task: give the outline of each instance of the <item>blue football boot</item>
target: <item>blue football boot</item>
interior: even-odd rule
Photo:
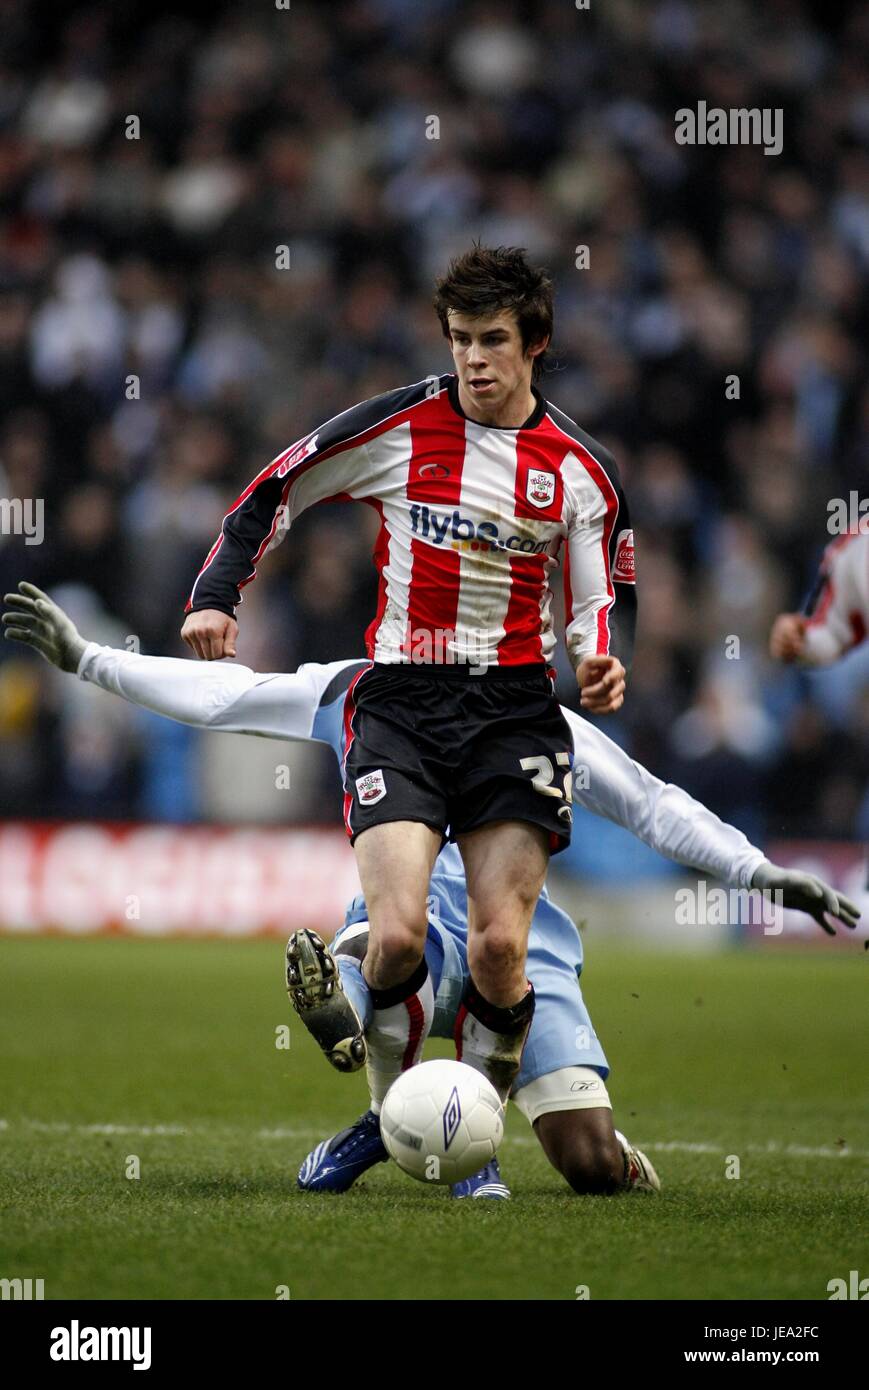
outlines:
[[[359,1177],[376,1164],[388,1160],[389,1156],[381,1138],[379,1117],[369,1110],[352,1125],[328,1140],[321,1142],[304,1160],[298,1173],[298,1187],[307,1191],[342,1193],[348,1190]]]
[[[511,1192],[502,1179],[497,1158],[493,1158],[484,1168],[469,1178],[451,1185],[451,1197],[462,1198],[510,1200]]]

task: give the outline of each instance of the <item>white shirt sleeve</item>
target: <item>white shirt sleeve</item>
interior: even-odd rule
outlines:
[[[571,526],[568,536],[567,603],[569,608],[565,633],[565,642],[571,664],[576,669],[585,657],[607,650],[607,642],[601,640],[601,629],[608,634],[605,618],[601,619],[613,602],[607,587],[606,559],[602,541],[605,512],[600,513],[585,524]]]
[[[259,674],[230,660],[208,663],[185,659],[148,656],[88,643],[77,671],[78,677],[155,713],[195,727],[281,739],[310,739],[321,693],[346,662],[302,666],[296,674]]]
[[[578,440],[562,461],[567,538],[564,562],[566,624],[565,645],[574,670],[589,656],[614,652],[629,666],[635,618],[635,580],[633,538],[627,506],[613,459],[599,444],[595,454]]]
[[[665,784],[627,756],[611,739],[569,709],[562,708],[574,738],[574,802],[626,829],[667,858],[701,870],[735,887],[750,888],[752,876],[765,857],[738,829],[720,820],[715,814],[674,784]]]
[[[175,658],[153,657],[88,643],[78,668],[79,678],[163,716],[197,727],[281,739],[310,739],[322,693],[349,662],[304,665],[294,674],[258,674],[231,661],[207,663]],[[628,757],[615,743],[571,710],[562,709],[574,736],[574,800],[596,814],[624,827],[664,855],[740,887],[750,887],[751,876],[765,857],[736,828],[728,825],[678,787],[662,782]]]

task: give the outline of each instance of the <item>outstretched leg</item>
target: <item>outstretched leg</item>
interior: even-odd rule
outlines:
[[[286,983],[291,1004],[332,1065],[339,1071],[351,1072],[359,1069],[366,1062],[367,1050],[364,1035],[366,1016],[359,1008],[352,988],[348,991],[334,955],[316,932],[306,929],[292,933],[287,944],[286,957]]]
[[[611,1195],[624,1190],[660,1191],[660,1181],[647,1157],[614,1128],[611,1109],[603,1107],[555,1111],[542,1114],[534,1123],[534,1130],[549,1160],[576,1193],[583,1194]]]
[[[632,1145],[614,1126],[611,1105],[605,1081],[598,1065],[581,1064],[549,1070],[515,1091],[511,1098],[529,1121],[549,1161],[577,1194],[609,1195],[623,1190],[660,1191],[660,1183],[653,1167],[646,1156]]]

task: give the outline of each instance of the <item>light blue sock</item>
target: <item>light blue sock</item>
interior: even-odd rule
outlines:
[[[369,1029],[372,1013],[372,1007],[369,989],[362,972],[362,963],[356,957],[339,953],[335,956],[340,972],[340,978],[346,994],[356,1010],[364,1030]]]

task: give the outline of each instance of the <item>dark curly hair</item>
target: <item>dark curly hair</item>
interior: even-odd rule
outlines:
[[[451,262],[445,275],[436,282],[434,305],[446,337],[450,336],[448,315],[450,310],[474,317],[489,317],[507,309],[515,312],[524,350],[553,334],[553,283],[546,270],[529,264],[524,248],[505,247],[487,248],[475,242],[469,250]],[[544,350],[534,361],[532,376],[536,381],[543,371],[547,354]]]

